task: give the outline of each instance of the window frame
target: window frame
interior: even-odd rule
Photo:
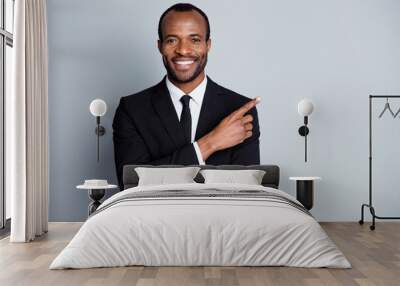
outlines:
[[[0,104],[0,235],[6,231],[9,231],[10,221],[6,219],[6,201],[5,178],[5,111],[6,75],[6,46],[13,48],[13,34],[6,30],[6,17],[10,15],[6,15],[6,0],[0,0],[1,10],[0,33],[0,59],[2,64],[0,68],[0,97],[1,95]],[[13,9],[12,10],[14,15],[10,17],[14,17],[15,0],[12,0]]]

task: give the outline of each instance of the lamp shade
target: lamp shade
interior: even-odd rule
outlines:
[[[298,104],[298,113],[303,116],[307,116],[311,114],[313,112],[314,106],[310,100],[308,99],[302,99]]]
[[[107,110],[107,106],[105,101],[101,99],[96,99],[92,101],[89,108],[92,115],[95,116],[104,116]]]

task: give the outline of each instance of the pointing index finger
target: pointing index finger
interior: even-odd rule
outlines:
[[[261,101],[261,98],[259,97],[257,97],[253,99],[245,104],[234,112],[234,116],[235,118],[239,118],[243,116],[247,112],[255,106]]]

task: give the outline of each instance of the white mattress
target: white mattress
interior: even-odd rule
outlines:
[[[313,217],[291,205],[272,200],[266,200],[254,198],[214,197],[151,198],[147,199],[118,201],[121,197],[148,191],[183,190],[201,191],[208,188],[224,191],[241,190],[261,190],[285,197],[298,203],[293,197],[279,190],[262,186],[230,184],[193,184],[145,186],[132,188],[119,193],[106,200],[99,208],[98,212],[87,220],[72,240],[50,265],[50,269],[103,267],[135,265],[158,266],[279,266],[350,268],[350,264]]]

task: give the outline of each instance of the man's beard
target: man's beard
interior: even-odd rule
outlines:
[[[192,75],[186,78],[179,78],[177,74],[175,72],[172,67],[170,67],[169,63],[166,59],[164,55],[162,58],[163,58],[163,63],[167,71],[167,76],[168,74],[169,79],[177,83],[187,83],[192,81],[198,77],[204,70],[207,63],[207,54],[205,54],[203,62],[200,62],[200,63],[196,68]]]

